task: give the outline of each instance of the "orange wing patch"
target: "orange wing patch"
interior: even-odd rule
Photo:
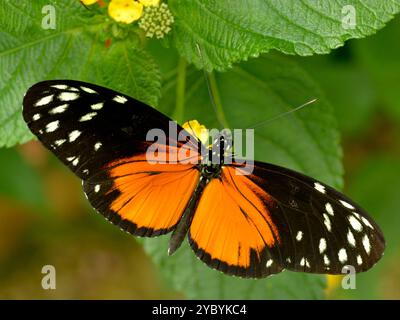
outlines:
[[[142,154],[139,156],[121,160],[115,163],[109,164],[109,175],[113,181],[113,185],[106,195],[112,192],[118,191],[118,195],[111,204],[110,209],[121,217],[121,219],[135,224],[135,228],[141,230],[139,235],[144,235],[149,236],[163,234],[172,230],[178,222],[181,217],[190,198],[198,182],[200,173],[193,165],[171,164],[154,164],[145,160]]]
[[[273,201],[268,194],[245,176],[235,175],[235,168],[225,167],[222,171],[221,179],[214,179],[206,187],[200,200],[190,228],[190,238],[197,255],[207,263],[206,259],[221,262],[214,266],[218,269],[221,263],[227,267],[250,268],[253,262],[260,262],[267,249],[273,247],[280,242],[279,232],[271,218],[266,204]]]

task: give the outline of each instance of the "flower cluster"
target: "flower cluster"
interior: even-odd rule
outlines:
[[[160,4],[160,0],[110,0],[108,7],[108,13],[111,18],[118,22],[123,23],[130,24],[138,20],[139,20],[139,27],[144,30],[146,36],[149,37],[163,38],[166,34],[170,32],[172,24],[175,22],[172,14],[169,9],[167,4],[165,3]],[[90,5],[100,1],[98,0],[81,0],[82,3],[86,5]]]
[[[170,32],[171,26],[174,22],[174,19],[166,3],[164,3],[158,6],[151,6],[146,8],[142,17],[139,22],[139,27],[145,31],[147,37],[153,38],[154,37],[158,38],[163,38],[166,34]]]

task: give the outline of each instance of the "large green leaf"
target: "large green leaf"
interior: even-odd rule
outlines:
[[[328,104],[319,89],[307,75],[295,64],[280,56],[267,56],[250,62],[235,68],[229,72],[215,75],[213,91],[218,93],[220,102],[219,108],[230,128],[244,128],[256,122],[270,118],[275,115],[293,108],[314,97],[319,99],[318,103],[283,119],[278,120],[256,130],[256,140],[255,144],[256,158],[293,168],[311,175],[337,187],[341,185],[341,153],[338,142],[338,135],[332,109]],[[197,259],[186,242],[172,257],[167,256],[168,236],[159,238],[144,240],[145,249],[155,261],[161,273],[175,290],[182,291],[187,298],[238,298],[247,299],[302,298],[323,298],[324,279],[320,276],[285,272],[281,275],[263,280],[248,280],[230,277],[210,269]],[[171,59],[170,68],[164,66],[166,77],[163,87],[163,93],[159,109],[170,115],[176,114],[176,108],[182,105],[175,100],[184,98],[183,120],[196,119],[211,128],[217,125],[216,117],[210,104],[210,100],[202,73],[189,68],[185,71],[182,62],[173,68]],[[176,86],[177,81],[181,81],[182,73],[185,81],[186,94],[182,96]],[[160,58],[165,56],[159,53]]]
[[[275,49],[285,53],[301,55],[324,54],[342,45],[347,40],[353,38],[361,38],[374,33],[385,25],[400,9],[400,0],[389,1],[373,0],[340,0],[336,1],[314,0],[243,0],[239,1],[221,0],[170,0],[169,4],[176,19],[174,27],[174,41],[180,53],[198,66],[203,65],[196,47],[198,43],[203,49],[203,55],[206,68],[225,69],[235,62]],[[354,6],[356,13],[356,29],[343,28],[342,21],[349,11],[342,12],[343,8],[349,5]]]
[[[131,41],[112,41],[110,48],[106,47],[105,40],[109,31],[109,22],[104,15],[97,15],[86,9],[77,0],[50,2],[56,8],[56,29],[46,30],[42,28],[42,8],[50,3],[46,0],[30,1],[9,0],[0,2],[0,69],[2,73],[0,80],[0,146],[11,146],[17,143],[22,143],[32,138],[30,133],[22,119],[21,110],[21,104],[25,91],[36,82],[48,79],[64,78],[95,82],[124,92],[153,105],[157,103],[160,87],[158,67],[146,53],[135,48]]]

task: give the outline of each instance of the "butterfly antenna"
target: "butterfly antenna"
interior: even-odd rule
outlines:
[[[86,5],[81,1],[80,2],[82,6],[83,6],[88,10],[90,10],[88,6]]]
[[[210,96],[211,103],[218,122],[222,129],[223,127],[224,129],[226,123],[218,111],[218,110],[214,94],[213,93],[211,85],[210,73],[207,72],[206,69],[205,59],[204,59],[202,51],[200,45],[196,42],[196,47],[201,61],[203,66],[203,71],[206,84],[209,96]]]
[[[284,112],[273,117],[264,121],[262,121],[250,127],[247,128],[249,129],[254,129],[261,126],[268,124],[278,119],[286,116],[300,110],[301,109],[309,105],[310,105],[318,100],[319,99],[315,98],[297,107],[286,112]]]

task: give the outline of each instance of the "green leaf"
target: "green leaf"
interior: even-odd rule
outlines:
[[[326,93],[327,97],[334,107],[339,126],[344,135],[349,136],[354,136],[362,134],[369,129],[370,122],[376,114],[377,91],[369,72],[357,64],[352,58],[352,46],[347,46],[339,50],[335,53],[346,55],[350,55],[350,59],[334,55],[324,56],[316,56],[296,59],[317,81]],[[367,42],[372,39],[369,38],[359,42]]]
[[[174,42],[179,51],[188,61],[193,62],[198,66],[204,66],[209,70],[213,68],[220,70],[226,69],[234,63],[273,49],[289,54],[303,55],[325,54],[342,45],[347,40],[353,38],[361,38],[374,33],[385,25],[400,9],[400,1],[362,0],[351,0],[325,1],[305,0],[301,1],[293,0],[250,0],[246,1],[212,0],[170,0],[169,5],[176,19],[174,27]],[[341,12],[346,5],[353,5],[356,11],[356,29],[343,28],[342,21],[346,14]],[[203,51],[204,63],[200,60],[196,45],[201,45]]]
[[[41,211],[47,210],[43,187],[39,176],[35,170],[31,167],[15,149],[0,149],[0,197],[8,198]]]
[[[124,41],[113,40],[109,49],[105,44],[105,40],[110,34],[110,23],[105,15],[95,15],[93,10],[88,10],[77,1],[61,1],[52,3],[56,10],[56,29],[44,30],[41,26],[43,17],[42,8],[50,3],[46,0],[34,1],[22,1],[13,0],[0,2],[0,69],[2,73],[0,80],[0,146],[10,146],[30,140],[32,136],[22,118],[21,107],[23,96],[27,89],[36,82],[48,79],[73,79],[92,82],[119,90],[155,106],[159,97],[160,83],[158,67],[148,55],[141,50],[135,48],[135,35]]]
[[[341,187],[342,179],[341,154],[333,111],[318,88],[305,72],[289,60],[280,56],[266,56],[237,67],[228,72],[215,74],[214,92],[218,91],[221,103],[220,110],[231,128],[243,128],[293,108],[313,98],[319,98],[318,103],[300,111],[255,130],[256,140],[255,144],[256,158],[286,166],[306,173],[337,187]],[[324,276],[285,272],[275,277],[255,281],[235,278],[223,275],[207,267],[195,257],[188,244],[184,243],[174,256],[167,256],[168,240],[169,236],[144,240],[145,249],[155,261],[161,273],[174,290],[183,292],[186,297],[199,299],[208,298],[274,299],[279,298],[323,298]],[[186,85],[184,120],[196,119],[210,128],[217,126],[216,119],[204,81],[203,74],[189,67],[186,71]],[[176,84],[182,71],[179,63],[173,67],[171,58],[170,70],[164,65],[165,72],[169,75],[164,80],[162,99],[158,108],[169,115],[175,114],[178,94]],[[158,57],[164,57],[164,53],[157,51]]]

